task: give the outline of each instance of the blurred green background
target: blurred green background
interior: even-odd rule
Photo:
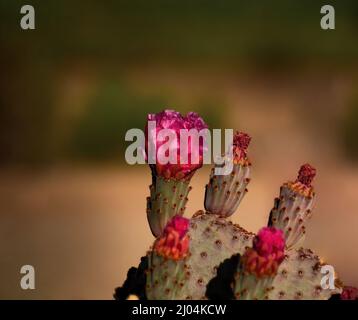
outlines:
[[[247,2],[243,1],[88,1],[84,2],[62,1],[29,1],[36,8],[36,30],[24,32],[19,26],[21,1],[2,0],[0,10],[1,38],[1,73],[0,162],[5,163],[50,163],[59,159],[83,158],[88,159],[115,159],[123,150],[125,128],[142,127],[146,113],[156,111],[168,106],[184,111],[192,108],[201,113],[208,109],[207,121],[215,126],[223,125],[220,119],[226,104],[225,95],[221,91],[192,94],[189,106],[171,90],[170,84],[161,83],[151,90],[145,90],[136,84],[134,73],[155,75],[169,69],[175,78],[175,69],[210,70],[239,74],[251,71],[265,74],[271,72],[303,72],[307,70],[328,73],[353,72],[357,66],[357,56],[358,2],[353,0],[330,1],[337,13],[336,31],[324,31],[319,27],[321,7],[326,1],[290,1],[278,0],[268,3],[264,1]],[[337,128],[347,155],[356,158],[358,152],[354,137],[357,133],[357,103],[353,96],[350,105]]]
[[[343,282],[358,286],[358,255],[351,250],[358,245],[358,193],[358,0],[324,1],[307,0],[243,1],[178,1],[170,0],[138,1],[0,0],[0,298],[101,298],[110,299],[114,288],[122,283],[129,267],[136,264],[153,240],[146,222],[145,201],[150,181],[149,169],[142,166],[131,167],[124,162],[125,134],[128,129],[144,127],[147,113],[169,108],[182,112],[197,111],[212,128],[233,128],[247,131],[253,138],[250,150],[254,171],[249,193],[233,220],[253,232],[265,224],[281,182],[294,177],[301,163],[310,162],[318,169],[316,188],[319,196],[306,244],[334,265]],[[202,208],[204,186],[207,181],[209,166],[194,175],[187,216]],[[19,271],[23,264],[33,264],[37,273],[37,288],[34,292],[20,290]],[[25,31],[20,28],[20,7],[25,4],[33,5],[36,12],[36,29]],[[333,5],[336,13],[336,29],[325,31],[320,28],[321,7],[327,4]]]

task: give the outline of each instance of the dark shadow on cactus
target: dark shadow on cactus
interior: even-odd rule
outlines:
[[[141,300],[147,300],[145,291],[146,281],[146,275],[145,271],[148,267],[148,257],[142,257],[138,268],[133,267],[129,269],[127,274],[127,278],[123,284],[123,286],[115,289],[114,299],[119,300],[126,300],[129,295],[136,295]]]
[[[236,254],[231,257],[225,260],[220,264],[217,270],[217,275],[208,283],[206,293],[207,298],[213,300],[228,300],[235,299],[232,287],[231,285],[233,281],[236,270],[240,260],[240,254]]]

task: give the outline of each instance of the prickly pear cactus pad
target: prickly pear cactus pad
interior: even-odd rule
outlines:
[[[319,257],[316,255],[309,249],[300,248],[296,250],[291,250],[286,253],[286,257],[280,266],[272,285],[273,289],[269,294],[269,299],[286,299],[290,300],[295,299],[316,300],[317,299],[324,300],[330,298],[330,296],[341,292],[340,288],[333,290],[327,289],[323,289],[321,285],[322,276],[321,269],[323,265],[320,261]]]
[[[239,226],[234,224],[230,221],[217,215],[205,213],[201,210],[192,217],[189,230],[190,244],[189,248],[190,254],[187,263],[190,269],[190,280],[186,284],[183,291],[184,295],[179,299],[205,299],[206,286],[212,278],[216,276],[217,269],[221,262],[230,257],[234,254],[243,252],[246,246],[251,245],[254,234],[247,232]]]
[[[233,147],[233,169],[231,173],[227,175],[214,175],[214,168],[210,177],[210,180],[206,187],[205,201],[204,205],[206,210],[224,217],[229,217],[235,212],[247,191],[247,186],[250,181],[250,168],[251,164],[247,157],[247,149],[251,139],[246,133],[239,132],[234,136]]]
[[[316,173],[316,170],[307,163],[300,168],[296,181],[292,182],[288,182],[283,185],[280,190],[280,194],[279,198],[275,199],[275,204],[270,215],[269,224],[283,230],[285,235],[286,243],[287,248],[297,247],[303,241],[306,230],[306,223],[311,216],[312,212],[313,202],[315,197],[315,193],[312,185],[311,184]]]
[[[334,288],[322,284],[323,275],[321,258],[311,250],[302,247],[308,221],[312,214],[315,195],[313,180],[317,170],[307,163],[299,169],[297,179],[283,184],[269,216],[268,225],[261,228],[257,235],[230,221],[229,217],[234,214],[247,192],[247,186],[250,181],[251,162],[248,158],[248,149],[251,138],[247,133],[236,132],[232,143],[225,157],[231,157],[233,164],[233,171],[227,175],[217,175],[212,171],[205,189],[204,206],[205,210],[198,211],[189,219],[183,217],[190,189],[190,180],[195,171],[202,166],[202,155],[205,145],[200,145],[200,164],[183,164],[167,165],[150,164],[152,175],[152,183],[147,201],[147,215],[150,228],[155,238],[153,245],[142,260],[138,268],[131,268],[124,285],[115,291],[115,298],[124,299],[131,295],[135,295],[142,299],[273,299],[329,299],[342,293],[342,283],[333,275]],[[207,128],[205,123],[196,113],[190,113],[185,116],[171,110],[166,110],[158,114],[148,116],[148,120],[154,121],[155,126],[146,138],[146,147],[154,141],[160,128],[184,129]],[[353,290],[346,290],[344,297],[356,297]],[[174,151],[179,152],[177,144]]]
[[[146,293],[149,299],[174,299],[180,295],[190,275],[189,267],[187,263],[187,259],[189,252],[189,238],[188,233],[189,220],[180,216],[175,216],[166,226],[161,236],[155,242],[153,250],[148,252],[148,259],[149,263],[147,271]]]

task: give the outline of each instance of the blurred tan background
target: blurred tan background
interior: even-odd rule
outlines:
[[[36,31],[22,31],[19,26],[21,1],[0,1],[0,299],[110,299],[115,287],[121,285],[130,266],[136,265],[153,240],[145,217],[145,199],[150,181],[150,170],[144,166],[128,166],[124,160],[124,133],[132,127],[144,128],[146,113],[159,111],[167,107],[183,112],[198,111],[212,128],[232,128],[247,131],[253,138],[250,153],[253,164],[253,178],[247,195],[233,219],[249,230],[256,231],[264,225],[282,182],[295,178],[300,165],[308,161],[318,169],[315,185],[318,195],[314,215],[309,226],[306,244],[334,266],[340,277],[347,284],[358,286],[358,200],[358,66],[357,59],[358,3],[354,1],[331,1],[336,10],[336,31],[323,31],[320,27],[320,1],[258,1],[254,3],[241,1],[211,2],[155,1],[150,4],[143,1],[60,1],[27,1],[36,9]],[[210,167],[204,167],[195,174],[186,217],[203,207],[204,188]],[[23,291],[20,287],[20,267],[26,264],[34,265],[36,273],[36,291]]]

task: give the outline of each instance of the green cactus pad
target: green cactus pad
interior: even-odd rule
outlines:
[[[184,261],[175,262],[167,260],[164,264],[165,271],[158,272],[159,275],[165,272],[169,279],[167,283],[175,283],[179,274],[184,274],[187,276],[182,280],[183,285],[180,289],[171,291],[171,298],[179,300],[184,299],[206,299],[205,295],[206,287],[210,280],[216,276],[216,271],[221,262],[235,254],[244,252],[246,248],[252,246],[252,241],[255,235],[228,220],[216,215],[206,213],[199,211],[192,217],[189,230],[190,244],[190,254]],[[327,299],[333,294],[341,292],[339,288],[335,290],[323,290],[320,283],[323,275],[319,271],[321,266],[318,256],[314,255],[311,250],[303,249],[291,250],[278,269],[278,274],[272,283],[273,289],[268,295],[268,299]],[[147,295],[149,299],[154,296],[158,299],[166,299],[157,292],[155,295]],[[184,269],[180,273],[178,269],[179,264]]]
[[[181,290],[174,299],[206,299],[205,295],[207,283],[216,275],[216,271],[221,262],[230,257],[235,253],[243,251],[246,246],[251,246],[252,241],[254,234],[248,232],[232,222],[213,214],[207,214],[202,211],[198,211],[191,220],[189,232],[190,242],[189,255],[186,260],[187,274],[188,278]],[[175,265],[171,265],[173,271]],[[167,273],[171,274],[172,270]]]
[[[231,216],[237,209],[247,190],[246,188],[250,180],[250,165],[234,164],[232,173],[228,175],[215,175],[213,168],[210,178],[209,184],[206,185],[205,202],[205,209],[210,212],[216,214],[226,217]]]
[[[186,259],[176,261],[168,259],[158,255],[154,252],[150,252],[148,255],[148,266],[146,284],[146,295],[149,300],[170,300],[177,299],[181,295],[182,289],[185,285],[189,277],[190,273],[186,264]]]
[[[188,200],[188,194],[191,189],[188,180],[184,180],[166,179],[159,176],[155,178],[155,182],[150,187],[150,197],[147,198],[147,217],[152,232],[155,237],[158,237],[162,232],[169,220],[176,215],[183,215],[185,210],[185,206]]]
[[[321,273],[321,269],[323,265],[320,261],[320,258],[309,249],[301,248],[297,250],[292,250],[287,253],[285,259],[281,264],[272,285],[273,289],[269,294],[269,299],[285,299],[290,300],[294,299],[311,300],[325,300],[330,298],[334,294],[341,293],[341,288],[337,285],[335,289],[322,289],[321,281],[324,274]]]
[[[241,272],[237,272],[235,275],[234,283],[234,296],[239,300],[260,300],[269,299],[269,293],[272,289],[272,285],[273,279],[272,277],[258,278],[253,275],[247,275],[243,276]]]
[[[280,190],[280,197],[275,200],[274,208],[271,210],[269,221],[269,225],[280,229],[284,232],[287,250],[294,248],[299,248],[303,242],[306,230],[306,222],[311,216],[312,209],[313,205],[314,197],[305,196],[296,192],[286,185],[283,185]]]

